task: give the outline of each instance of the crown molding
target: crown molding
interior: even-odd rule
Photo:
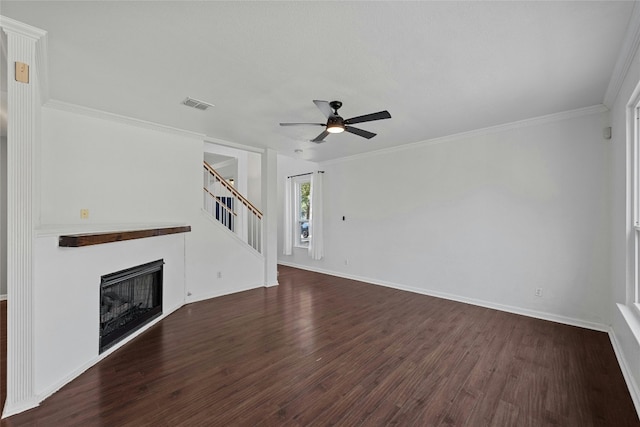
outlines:
[[[51,99],[44,104],[44,107],[56,110],[74,113],[86,116],[146,129],[178,135],[198,139],[204,142],[215,144],[257,153],[263,153],[265,149],[245,145],[211,137],[204,134],[182,129],[144,120],[121,115],[57,100]]]
[[[534,126],[590,115],[608,112],[609,110],[604,104],[599,104],[593,106],[566,111],[522,120],[460,133],[445,136],[383,149],[362,153],[317,163],[320,165],[328,165],[366,158],[394,153],[426,146],[450,142],[502,132]]]
[[[227,160],[213,164],[209,165],[217,171],[219,171],[216,169],[220,169],[229,166],[236,166],[237,164],[237,158],[232,158]]]
[[[31,38],[36,41],[46,36],[47,32],[38,28],[23,23],[7,17],[0,14],[0,26],[5,32],[9,32],[25,37]]]
[[[144,120],[125,116],[100,110],[56,100],[49,100],[43,107],[55,110],[64,111],[113,122],[124,124],[141,128],[193,138],[201,140],[205,139],[205,135],[198,133],[181,129]]]
[[[47,31],[40,29],[4,16],[0,14],[0,28],[7,34],[13,34],[20,37],[32,39],[35,43],[35,70],[38,81],[38,88],[40,97],[43,104],[49,100],[48,57],[48,35]],[[3,48],[6,54],[6,48],[4,45]]]
[[[257,153],[264,153],[265,149],[257,147],[242,144],[228,141],[221,139],[208,136],[205,136],[204,141],[208,143],[225,146],[241,150],[246,151]]]
[[[49,87],[48,52],[48,37],[46,34],[36,43],[36,70],[39,83],[38,86],[41,103],[44,104],[49,100]]]
[[[640,7],[637,2],[634,2],[632,13],[627,27],[625,37],[621,48],[603,100],[604,105],[611,107],[615,101],[621,88],[628,71],[633,62],[636,53],[640,45]]]

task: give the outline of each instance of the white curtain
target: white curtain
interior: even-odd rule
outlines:
[[[318,172],[314,172],[311,177],[311,206],[310,229],[310,241],[308,251],[310,257],[315,260],[319,260],[323,258],[324,254],[323,225],[323,173]]]
[[[285,181],[284,202],[284,212],[283,255],[292,255],[293,237],[293,217],[294,213],[293,204],[293,182],[291,178],[287,178]]]

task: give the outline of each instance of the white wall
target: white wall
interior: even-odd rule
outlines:
[[[231,158],[226,161],[219,163],[214,163],[207,161],[207,153],[205,153],[205,161],[217,171],[224,179],[229,180],[233,180],[235,185],[238,181],[238,164],[237,159]]]
[[[81,115],[50,108],[43,108],[43,119],[41,214],[41,224],[91,224],[141,222],[178,222],[188,220],[200,206],[193,201],[201,199],[202,140],[161,132]],[[80,220],[80,208],[90,209],[89,219],[85,221]]]
[[[230,147],[227,147],[216,144],[205,142],[204,145],[204,152],[222,155],[234,158],[236,159],[236,166],[229,169],[230,170],[235,169],[234,177],[235,177],[234,187],[243,195],[247,195],[248,157],[248,152]],[[223,177],[225,176],[223,170]]]
[[[262,285],[262,260],[247,255],[245,247],[237,245],[237,237],[206,218],[202,211],[202,175],[203,143],[199,138],[106,120],[53,108],[43,108],[42,184],[42,225],[56,224],[173,223],[185,223],[192,226],[192,232],[187,234],[187,252],[194,257],[187,257],[187,275],[195,279],[188,281],[192,299],[220,294],[233,290]],[[89,208],[89,220],[81,221],[79,215],[81,208]],[[210,272],[228,272],[219,279]]]
[[[253,205],[259,209],[262,209],[261,190],[262,192],[261,173],[261,154],[248,152],[247,155],[248,166],[247,171],[247,192],[246,197]]]
[[[279,255],[279,261],[391,286],[598,328],[610,323],[609,256],[609,144],[602,139],[602,112],[590,114],[554,120],[540,120],[452,138],[440,143],[415,145],[409,148],[357,157],[319,165],[325,172],[325,259],[313,262],[302,250],[290,257]],[[280,177],[297,172],[292,168],[281,170]],[[534,296],[535,288],[543,288],[543,297]]]
[[[187,292],[186,301],[191,302],[259,287],[264,285],[264,258],[248,248],[242,240],[217,221],[209,218],[206,213],[200,212],[198,216],[191,219],[192,231],[187,238],[186,258],[187,266]]]
[[[43,108],[41,160],[41,219],[34,253],[35,277],[35,379],[37,393],[46,395],[94,362],[97,354],[98,288],[101,275],[165,256],[165,279],[169,285],[164,303],[171,309],[184,303],[264,285],[264,260],[220,224],[210,220],[202,210],[202,175],[203,141],[196,137],[147,125],[126,123],[121,120],[96,117],[55,105]],[[146,226],[165,223],[191,225],[190,233],[80,248],[57,248],[57,235],[45,230],[60,228],[80,230],[110,228],[117,224]],[[89,208],[89,220],[80,220],[80,208]],[[72,309],[57,313],[61,306]]]

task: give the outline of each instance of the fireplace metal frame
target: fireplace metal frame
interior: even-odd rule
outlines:
[[[98,316],[99,326],[99,353],[103,352],[132,334],[146,324],[158,317],[162,315],[163,295],[163,271],[164,259],[155,261],[105,275],[101,277],[99,297],[99,307],[102,308],[103,304],[103,289],[107,288],[134,278],[150,274],[157,274],[157,279],[153,284],[155,288],[153,294],[153,308],[142,315],[126,323],[119,328],[103,335],[103,324],[100,311]]]

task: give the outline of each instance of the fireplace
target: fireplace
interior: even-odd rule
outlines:
[[[102,276],[100,288],[100,333],[99,352],[101,353],[162,314],[162,303],[163,259]]]

